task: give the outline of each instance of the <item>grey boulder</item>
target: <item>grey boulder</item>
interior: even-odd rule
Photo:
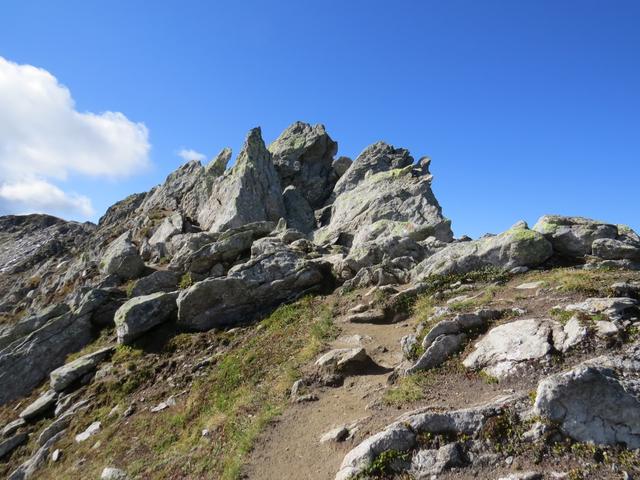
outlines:
[[[414,278],[422,279],[432,275],[457,273],[459,274],[490,267],[501,269],[507,271],[517,267],[535,267],[540,265],[552,256],[553,250],[551,244],[538,232],[528,229],[524,222],[520,222],[507,231],[495,236],[487,236],[474,241],[451,243],[423,261],[414,270]]]
[[[640,449],[640,376],[639,347],[635,345],[619,356],[601,357],[585,362],[569,371],[551,376],[539,383],[534,409],[537,414],[559,424],[560,428],[568,435],[578,441],[609,445],[623,444],[629,449]]]
[[[600,239],[614,239],[618,236],[617,226],[582,217],[568,217],[556,215],[545,215],[538,220],[532,229],[542,234],[552,243],[554,251],[559,254],[571,258],[579,258],[592,253],[592,245],[595,240]]]
[[[37,399],[29,405],[20,413],[20,417],[24,419],[27,423],[33,421],[39,418],[49,411],[53,409],[58,397],[58,393],[54,390],[48,390]]]
[[[100,262],[100,271],[106,275],[116,275],[123,280],[127,280],[137,278],[143,273],[145,266],[143,261],[138,252],[137,248],[132,244],[130,232],[125,232],[108,246]]]
[[[136,281],[131,290],[130,295],[131,297],[135,297],[147,295],[160,292],[168,292],[177,290],[179,281],[178,275],[174,272],[169,270],[158,270]]]
[[[272,238],[264,238],[253,243],[252,256],[250,260],[229,270],[227,277],[206,279],[181,292],[178,298],[178,324],[188,329],[201,330],[234,325],[249,322],[255,313],[287,300],[295,299],[302,293],[318,287],[325,279],[325,268],[322,263],[307,260],[304,253],[288,245],[284,245],[280,239]]]
[[[114,347],[106,347],[97,351],[78,358],[52,371],[50,375],[50,385],[53,390],[57,392],[61,392],[89,373],[95,370],[99,364],[108,358],[114,351]]]
[[[178,292],[171,292],[169,293],[159,292],[157,293],[133,298],[124,303],[118,310],[115,315],[115,320],[118,343],[124,344],[128,344],[144,333],[156,326],[171,320],[175,318],[177,309],[176,300],[178,296]]]

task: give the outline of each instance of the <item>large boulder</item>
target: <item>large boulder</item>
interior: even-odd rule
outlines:
[[[275,223],[267,221],[260,221],[246,224],[240,227],[230,229],[215,236],[216,240],[202,245],[198,242],[192,241],[185,242],[170,263],[169,269],[180,272],[191,272],[199,274],[209,274],[216,265],[221,263],[227,266],[243,256],[248,256],[252,245],[254,241],[271,233],[276,227]]]
[[[61,392],[73,384],[87,374],[95,370],[98,365],[110,356],[113,352],[113,347],[106,347],[97,351],[78,358],[52,371],[50,375],[50,385],[54,392]]]
[[[272,162],[271,155],[264,145],[259,127],[250,131],[234,166],[227,171],[212,184],[210,197],[198,213],[198,221],[201,227],[210,231],[223,231],[227,229],[240,227],[247,223],[266,220],[277,221],[285,216],[280,180]]]
[[[611,445],[624,445],[629,449],[640,449],[640,347],[636,344],[620,355],[598,357],[577,366],[569,371],[553,375],[542,381],[538,386],[534,408],[537,415],[557,423],[564,432],[577,441]]]
[[[70,312],[50,320],[43,326],[26,336],[15,341],[0,351],[0,405],[28,393],[47,377],[52,370],[63,364],[67,355],[79,350],[92,341],[92,326],[87,316],[78,316]]]
[[[553,253],[551,244],[538,232],[528,229],[524,222],[520,222],[507,231],[495,236],[487,236],[474,241],[453,243],[443,248],[420,263],[414,271],[414,277],[419,278],[424,278],[431,275],[456,273],[460,274],[484,268],[491,267],[508,270],[518,267],[535,267],[540,265],[548,259]]]
[[[325,127],[320,124],[313,126],[300,122],[296,122],[285,130],[269,147],[275,167],[280,177],[283,187],[292,186],[296,187],[303,197],[313,209],[320,207],[330,194],[333,186],[331,178],[333,158],[337,151],[338,146],[325,131]]]
[[[538,220],[533,229],[541,233],[552,243],[555,253],[562,257],[573,259],[579,259],[592,254],[608,260],[627,259],[634,260],[640,258],[640,239],[629,227],[610,224],[582,217],[569,217],[554,215],[545,215]]]
[[[176,300],[178,296],[178,292],[171,292],[169,293],[159,292],[152,294],[133,298],[124,303],[116,312],[114,320],[115,320],[118,343],[125,344],[130,343],[141,335],[157,325],[169,321],[175,317],[177,307]]]
[[[136,248],[131,241],[131,232],[125,232],[108,246],[100,262],[100,270],[103,274],[108,275],[114,274],[124,280],[134,279],[140,276],[145,269],[145,265]]]
[[[330,223],[314,232],[314,241],[321,244],[334,243],[355,247],[366,243],[364,238],[356,238],[357,233],[376,223],[377,237],[405,235],[410,232],[421,240],[431,236],[443,241],[448,242],[452,240],[450,221],[444,218],[440,207],[431,189],[432,177],[429,173],[427,165],[414,166],[408,153],[389,159],[383,147],[380,152],[376,148],[370,153],[360,155],[338,182],[334,191],[337,195],[332,205]],[[385,143],[386,149],[396,150]],[[375,159],[374,153],[379,154],[381,158]],[[395,168],[398,163],[401,167]]]
[[[185,225],[184,219],[180,213],[176,213],[165,218],[148,241],[149,245],[154,246],[166,243],[173,236],[183,232]]]
[[[325,278],[323,265],[306,259],[304,253],[290,246],[284,245],[278,238],[265,238],[254,242],[252,249],[252,259],[229,270],[227,277],[204,280],[181,292],[178,298],[178,325],[193,330],[203,330],[246,323],[251,320],[255,313],[287,300],[295,298],[302,293],[320,285]]]
[[[130,295],[132,297],[142,296],[160,292],[168,292],[177,290],[179,281],[178,275],[174,272],[169,270],[158,270],[149,275],[142,278],[136,281],[131,290]]]
[[[552,353],[554,349],[561,350],[565,337],[562,325],[555,321],[543,319],[523,319],[501,325],[492,329],[476,343],[474,351],[464,359],[463,364],[466,368],[481,369],[486,373],[497,378],[503,378],[516,372],[518,368],[531,361],[544,359]]]

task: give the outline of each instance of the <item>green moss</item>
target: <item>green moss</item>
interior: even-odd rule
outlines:
[[[187,289],[193,285],[194,283],[191,272],[185,272],[180,279],[178,286],[181,290]]]

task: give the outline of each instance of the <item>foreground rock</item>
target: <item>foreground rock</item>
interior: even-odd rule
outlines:
[[[474,241],[454,243],[445,247],[419,264],[414,271],[414,277],[419,280],[434,275],[439,275],[455,273],[460,274],[491,267],[505,270],[509,270],[520,267],[535,267],[540,265],[552,256],[553,250],[551,244],[538,232],[528,229],[524,222],[520,222],[507,231],[498,235],[485,237]]]
[[[126,302],[119,308],[114,317],[118,342],[122,344],[128,344],[152,328],[160,324],[168,321],[174,319],[177,311],[176,299],[178,298],[178,292],[166,293],[160,292],[149,295],[133,298]]]
[[[563,351],[567,334],[562,325],[552,320],[544,319],[523,319],[495,327],[476,343],[475,350],[464,359],[463,364],[466,368],[481,369],[486,373],[497,378],[503,378],[516,372],[520,367],[528,365],[530,361],[545,359],[555,350]],[[569,328],[573,327],[573,323]]]
[[[109,357],[114,351],[114,347],[106,347],[95,352],[83,356],[67,364],[52,371],[50,375],[50,385],[53,390],[57,392],[63,391],[89,373],[95,370],[99,364]]]
[[[629,449],[636,449],[640,447],[640,346],[634,345],[620,355],[599,357],[588,361],[567,372],[554,375],[546,379],[539,384],[536,395],[535,410],[538,415],[557,423],[566,434],[578,441],[609,445],[623,444]]]
[[[382,431],[366,439],[346,455],[336,476],[336,480],[345,480],[356,477],[372,464],[377,457],[386,451],[394,451],[398,453],[413,451],[418,445],[418,439],[419,435],[455,434],[474,435],[481,429],[489,418],[499,415],[503,410],[514,398],[504,397],[483,406],[446,412],[428,411],[417,411],[406,414]],[[431,452],[418,449],[414,456],[414,461],[407,465],[399,465],[397,473],[411,469],[420,471],[429,470],[432,474],[431,468],[437,469],[439,473],[449,466],[455,466],[461,454],[457,447],[450,444],[441,452]],[[429,460],[432,456],[434,461]]]

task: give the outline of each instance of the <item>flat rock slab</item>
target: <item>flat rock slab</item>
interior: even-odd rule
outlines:
[[[516,287],[517,290],[536,290],[543,287],[545,283],[544,281],[536,281],[534,282],[529,282],[521,284]]]
[[[497,378],[503,378],[515,372],[520,363],[544,358],[552,352],[555,343],[561,344],[564,339],[564,333],[561,325],[555,321],[543,319],[524,319],[501,325],[492,329],[476,343],[475,350],[462,362],[466,368],[480,369]]]
[[[23,432],[24,433],[19,433],[3,441],[0,441],[0,460],[9,454],[18,447],[26,442],[28,438],[28,434]]]
[[[58,393],[54,390],[49,390],[28,406],[20,413],[20,417],[24,419],[25,421],[30,422],[42,416],[48,411],[53,409],[58,397]]]
[[[114,352],[114,347],[109,346],[92,353],[83,356],[51,372],[50,377],[50,387],[57,392],[61,392],[90,372],[96,369],[99,364],[110,356]]]
[[[324,354],[316,360],[315,365],[321,368],[327,368],[339,370],[343,370],[363,367],[374,363],[364,348],[347,348],[343,349],[334,349]]]
[[[625,318],[630,314],[638,314],[638,301],[634,299],[625,297],[616,297],[612,298],[591,298],[579,303],[567,305],[564,310],[571,312],[580,312],[592,315],[603,314],[613,320]]]
[[[566,372],[553,375],[545,379],[538,386],[534,408],[535,413],[558,424],[565,434],[580,442],[592,442],[598,444],[614,445],[624,443],[628,449],[640,449],[640,369],[640,347],[636,345],[626,353],[618,356],[605,356],[590,360]]]
[[[96,434],[100,431],[101,427],[101,422],[97,421],[88,426],[86,430],[80,433],[75,436],[75,441],[78,443],[84,442],[92,436]]]

